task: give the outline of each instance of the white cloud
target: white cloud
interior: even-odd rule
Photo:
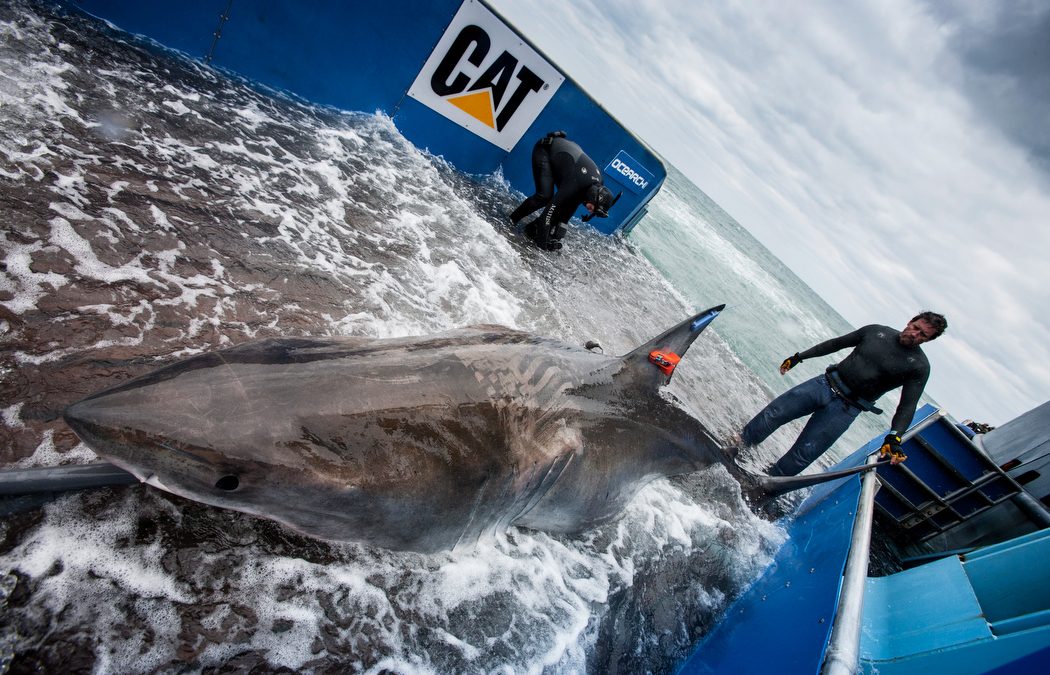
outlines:
[[[929,308],[949,315],[950,334],[927,349],[935,369],[929,393],[956,415],[1000,423],[1046,400],[1050,391],[1050,326],[1042,314],[1050,311],[1050,198],[1047,179],[1030,161],[1026,149],[1014,144],[974,106],[963,87],[967,67],[952,50],[952,40],[963,33],[972,44],[976,32],[996,21],[995,10],[970,3],[929,5],[913,0],[873,0],[869,3],[679,3],[668,0],[561,4],[552,0],[502,1],[496,7],[556,62],[572,64],[570,75],[624,123],[691,178],[853,324],[903,324],[916,310]]]

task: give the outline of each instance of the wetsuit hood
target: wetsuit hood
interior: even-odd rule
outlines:
[[[585,203],[590,203],[594,205],[594,212],[584,219],[588,220],[592,217],[599,217],[604,218],[608,217],[608,211],[618,199],[620,195],[613,196],[611,192],[606,186],[597,183],[589,187],[584,198]]]

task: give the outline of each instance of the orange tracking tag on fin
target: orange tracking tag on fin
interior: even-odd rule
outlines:
[[[666,375],[671,376],[681,357],[673,352],[668,352],[652,351],[649,355],[649,360],[659,368]]]

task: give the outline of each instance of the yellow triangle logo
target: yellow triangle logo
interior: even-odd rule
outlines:
[[[495,128],[491,92],[488,90],[482,90],[475,93],[465,95],[447,99],[447,101],[476,119],[492,128]]]

